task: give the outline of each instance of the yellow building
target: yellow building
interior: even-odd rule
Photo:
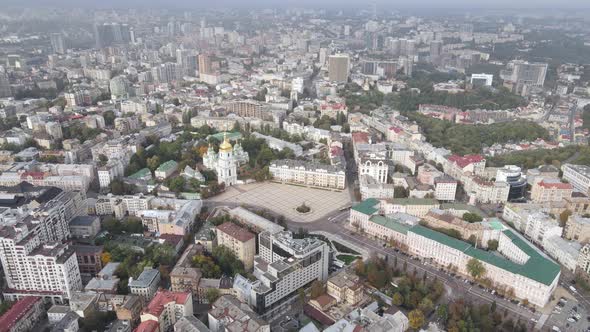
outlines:
[[[216,227],[216,234],[217,244],[228,248],[235,254],[238,259],[242,261],[246,270],[251,270],[253,267],[254,258],[256,251],[255,235],[244,228],[230,222],[227,222]]]
[[[328,279],[327,284],[327,294],[335,299],[339,303],[345,302],[348,305],[356,305],[363,299],[363,288],[358,276],[348,273],[348,271],[343,271]]]

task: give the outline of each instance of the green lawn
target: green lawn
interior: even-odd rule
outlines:
[[[358,258],[359,258],[358,256],[346,255],[338,255],[337,258],[338,259],[342,261],[347,265],[349,265],[353,262]]]

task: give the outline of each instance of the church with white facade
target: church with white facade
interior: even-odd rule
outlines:
[[[218,183],[225,183],[226,186],[231,186],[237,184],[237,171],[238,165],[245,163],[249,161],[249,157],[248,153],[244,151],[238,141],[233,147],[225,134],[224,137],[224,141],[220,144],[218,153],[215,153],[214,148],[210,145],[203,159],[203,163],[206,168],[214,170],[217,173]]]

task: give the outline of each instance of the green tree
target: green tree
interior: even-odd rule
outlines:
[[[314,280],[311,286],[311,298],[315,299],[316,298],[324,294],[325,292],[324,284],[321,282],[317,280]]]
[[[479,279],[483,277],[485,275],[486,271],[485,267],[483,265],[479,260],[475,258],[471,258],[467,263],[466,267],[471,276],[475,279]]]
[[[209,304],[211,304],[215,302],[221,295],[218,289],[214,288],[208,288],[205,296]]]
[[[560,213],[559,217],[560,227],[564,227],[566,224],[569,218],[572,214],[572,210],[571,212],[569,209],[567,209]]]
[[[266,101],[265,97],[267,93],[267,89],[265,88],[264,88],[260,90],[254,98],[255,100],[260,101]]]
[[[499,246],[498,240],[496,240],[490,239],[492,240],[488,240],[487,244],[488,246],[488,250],[495,251],[498,249],[498,244]]]
[[[230,249],[224,246],[218,246],[213,249],[212,255],[219,266],[222,272],[228,275],[245,274],[244,264],[240,261]]]
[[[395,186],[394,189],[394,198],[404,198],[408,197],[408,195],[407,191],[404,187],[400,186]]]
[[[115,195],[121,195],[134,194],[136,189],[134,185],[130,185],[125,183],[118,179],[111,181],[110,185],[110,191]]]
[[[125,223],[125,231],[128,233],[143,233],[144,229],[144,227],[141,219],[136,217],[132,216],[128,217]]]
[[[116,315],[114,311],[106,312],[93,311],[84,318],[85,319],[80,320],[80,330],[84,332],[99,331],[105,331],[110,322],[114,321],[116,319]]]
[[[342,127],[342,132],[345,133],[350,133],[350,125],[347,123],[345,123]]]
[[[392,303],[397,306],[401,306],[403,304],[404,300],[403,296],[398,292],[395,292],[392,299]]]
[[[10,301],[6,301],[0,304],[0,315],[4,314],[7,311],[11,308],[14,303],[15,302]]]
[[[114,126],[114,122],[116,117],[114,112],[110,110],[102,113],[102,115],[105,121],[105,125],[108,126]]]
[[[155,171],[158,167],[160,164],[160,159],[158,156],[154,156],[147,159],[147,166],[151,171]]]
[[[475,213],[467,212],[465,213],[464,213],[462,217],[463,219],[464,220],[470,223],[479,222],[480,222],[484,219],[479,215]]]
[[[200,254],[193,257],[192,263],[193,267],[196,267],[201,269],[202,274],[204,278],[220,278],[222,274],[221,268],[216,264],[212,257]]]
[[[357,275],[362,277],[366,276],[366,266],[362,259],[359,259],[355,261],[354,270]]]
[[[584,106],[582,115],[582,119],[583,123],[582,128],[586,129],[590,129],[590,104],[588,104]]]
[[[298,291],[298,297],[300,304],[301,305],[303,306],[306,302],[306,294],[304,289],[303,288],[299,288]]]
[[[425,319],[424,314],[421,310],[417,309],[411,311],[408,315],[410,329],[411,328],[415,330],[419,330],[422,326],[424,323]]]
[[[437,317],[438,317],[444,322],[446,322],[448,318],[448,305],[444,303],[441,303],[437,309]]]
[[[418,307],[423,313],[428,314],[434,309],[434,305],[432,301],[427,297],[426,297],[422,299],[423,300],[419,303]]]
[[[116,219],[110,216],[105,218],[102,222],[102,229],[108,231],[109,233],[116,234],[121,234],[124,229],[124,227],[122,223]]]
[[[181,176],[178,176],[171,179],[168,186],[171,191],[178,193],[183,191],[185,187],[186,183],[186,182],[185,178]]]

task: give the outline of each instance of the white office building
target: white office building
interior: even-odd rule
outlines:
[[[297,300],[297,292],[300,288],[310,286],[313,280],[326,281],[329,273],[329,246],[324,242],[314,238],[294,239],[290,231],[282,231],[274,234],[267,232],[259,233],[259,254],[254,261],[254,276],[258,279],[250,285],[252,286],[241,288],[249,290],[251,294],[242,294],[237,297],[246,298],[255,311],[264,318],[275,316],[285,312],[289,308],[289,304]]]
[[[582,165],[565,164],[561,167],[563,174],[563,179],[567,180],[574,187],[574,191],[583,193],[587,195],[590,194],[590,167]]]
[[[539,252],[511,230],[505,230],[499,233],[498,242],[499,240],[498,251],[501,255],[481,250],[474,247],[467,243],[419,225],[409,228],[407,235],[407,243],[410,253],[444,268],[453,267],[462,275],[469,275],[466,264],[472,259],[476,259],[482,263],[486,271],[484,277],[490,279],[494,288],[503,290],[520,299],[526,299],[532,304],[543,308],[549,301],[558,284],[560,273],[560,266],[549,259]]]

